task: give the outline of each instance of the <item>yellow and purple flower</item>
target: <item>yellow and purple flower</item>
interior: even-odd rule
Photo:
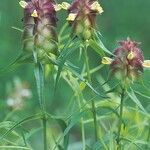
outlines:
[[[67,9],[68,11],[68,15],[67,19],[69,23],[72,27],[73,29],[73,33],[78,36],[86,40],[90,38],[91,38],[92,34],[92,30],[95,26],[95,18],[97,14],[101,14],[103,11],[103,10],[99,3],[95,0],[73,0],[72,4],[70,5],[66,3],[62,3],[62,8]]]
[[[58,40],[56,30],[56,22],[57,22],[55,6],[56,4],[54,0],[29,0],[27,1],[20,1],[19,3],[24,9],[24,16],[23,21],[24,25],[23,40],[23,50],[29,52],[33,52],[31,51],[36,50],[39,58],[44,58],[46,52],[47,53],[57,54],[57,44]]]
[[[102,62],[103,64],[107,64],[110,65],[110,72],[115,75],[118,79],[126,82],[127,81],[133,81],[138,78],[141,73],[142,71],[143,73],[143,68],[145,67],[149,68],[150,66],[150,60],[144,60],[143,54],[142,53],[139,47],[139,43],[132,41],[128,38],[128,39],[124,41],[120,41],[119,43],[119,47],[118,48],[114,50],[114,57],[113,59],[108,57],[103,57]]]

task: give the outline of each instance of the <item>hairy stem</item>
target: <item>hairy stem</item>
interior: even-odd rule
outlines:
[[[120,110],[119,115],[120,115],[119,120],[118,130],[118,134],[117,137],[118,135],[117,140],[117,150],[121,150],[121,138],[120,137],[121,133],[122,121],[123,117],[122,119],[123,115],[123,105],[124,101],[125,91],[126,90],[122,89],[121,98],[120,106]]]
[[[98,141],[98,127],[97,120],[96,109],[95,102],[93,99],[91,102],[92,107],[92,111],[94,122],[95,137],[95,141]],[[88,81],[91,85],[92,84],[90,72],[89,64],[87,50],[87,46],[84,46],[84,51],[85,59],[87,74]]]

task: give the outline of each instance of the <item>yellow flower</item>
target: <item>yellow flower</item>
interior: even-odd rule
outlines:
[[[97,1],[96,1],[91,5],[91,9],[95,11],[96,11],[101,14],[102,12],[103,14],[103,9]]]
[[[67,18],[66,20],[70,21],[74,21],[77,15],[76,13],[70,13]]]
[[[66,2],[62,2],[61,7],[63,9],[67,10],[70,6],[70,4]]]
[[[106,64],[107,65],[112,64],[110,63],[114,60],[108,57],[103,57],[101,62],[103,63],[101,64]]]
[[[54,5],[55,12],[56,11],[57,11],[61,10],[62,6],[61,8],[61,4],[58,4]]]
[[[134,53],[132,51],[127,55],[127,59],[132,60],[134,57]]]
[[[31,15],[33,17],[37,18],[38,16],[37,11],[35,9]]]
[[[143,67],[148,68],[150,68],[150,60],[144,60],[143,65],[142,63]]]
[[[28,3],[24,1],[20,1],[19,3],[22,8],[25,8],[28,4]]]

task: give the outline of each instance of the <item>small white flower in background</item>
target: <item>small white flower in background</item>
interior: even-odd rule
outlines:
[[[9,92],[6,102],[8,107],[12,108],[13,109],[21,109],[24,105],[24,101],[31,98],[32,97],[32,93],[27,82],[21,81],[20,79],[16,78],[15,77],[13,86],[9,84]]]

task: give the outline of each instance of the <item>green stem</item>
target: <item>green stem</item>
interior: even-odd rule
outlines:
[[[95,134],[95,141],[98,141],[98,127],[97,120],[96,109],[95,102],[93,99],[91,102],[92,107],[92,111],[94,122],[94,128],[95,132],[94,130]],[[85,60],[87,72],[87,74],[88,81],[91,85],[92,83],[90,72],[89,64],[87,50],[87,46],[84,47]]]
[[[40,62],[36,62],[35,60],[35,77],[37,86],[37,90],[38,94],[40,107],[41,111],[43,114],[42,122],[43,128],[43,138],[44,146],[44,150],[47,150],[47,145],[46,130],[46,124],[47,120],[46,117],[46,113],[45,113],[46,111],[44,97],[44,71],[43,66]]]
[[[123,107],[124,101],[125,91],[126,90],[122,89],[121,98],[120,106],[120,110],[119,115],[120,115],[119,120],[118,132],[117,143],[117,150],[121,150],[121,142],[120,144],[121,140],[120,136],[121,134],[122,121],[123,117]]]
[[[150,138],[150,119],[149,121],[149,125],[147,138],[147,143],[148,143],[145,147],[145,149],[148,149],[149,148]]]
[[[85,119],[81,118],[81,127],[82,141],[82,145],[83,145],[82,149],[85,150],[86,149],[85,138],[85,131],[84,124],[84,120]],[[79,94],[78,99],[78,103],[81,113],[82,111],[82,109],[80,99],[81,99]]]
[[[85,139],[85,134],[84,121],[82,117],[81,119],[81,128],[82,138],[83,150],[87,149],[86,148]]]
[[[44,146],[44,150],[47,150],[47,134],[45,133],[47,133],[46,129],[46,125],[47,121],[45,114],[44,114],[42,119],[43,127],[43,138]]]

